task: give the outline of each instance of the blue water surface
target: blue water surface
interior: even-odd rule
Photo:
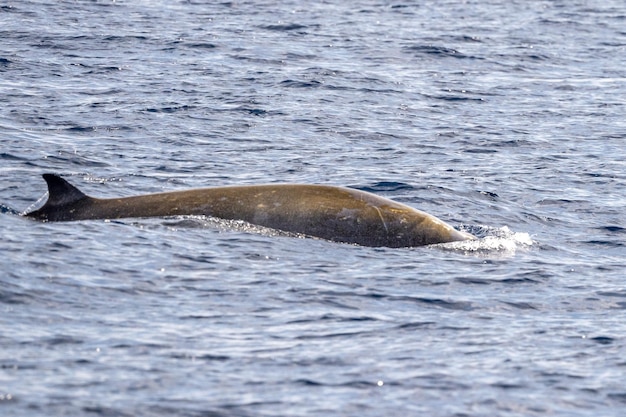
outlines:
[[[622,0],[590,1],[300,1],[24,1],[0,5],[0,229],[0,415],[10,416],[621,416],[626,405],[626,8]],[[478,241],[407,249],[369,248],[290,236],[242,223],[195,217],[42,223],[18,216],[43,204],[46,188],[41,173],[58,173],[92,196],[111,197],[220,185],[292,182],[344,185],[367,190],[424,210],[480,237]]]

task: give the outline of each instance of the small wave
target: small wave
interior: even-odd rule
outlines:
[[[598,227],[595,229],[602,231],[613,233],[618,233],[622,234],[626,233],[626,228],[618,226],[611,225],[607,226]]]
[[[472,302],[464,301],[456,301],[448,299],[426,297],[404,296],[388,296],[387,299],[395,301],[403,301],[414,302],[425,306],[432,307],[436,307],[451,310],[469,311],[476,309]]]
[[[166,106],[158,108],[146,108],[145,111],[151,113],[175,113],[181,111],[188,111],[193,108],[193,106],[185,105],[177,105],[173,106]]]
[[[7,305],[11,305],[26,304],[33,296],[32,294],[28,293],[21,289],[17,288],[7,288],[7,284],[4,282],[4,288],[0,289],[0,304]]]
[[[288,31],[301,30],[305,29],[308,27],[306,25],[296,24],[297,23],[293,23],[291,24],[284,24],[266,25],[260,26],[261,28],[266,29],[272,31],[284,32]]]
[[[305,378],[293,380],[297,384],[312,387],[318,386],[323,387],[339,387],[362,388],[369,387],[377,385],[378,386],[382,386],[382,383],[378,381],[371,381],[359,380],[340,382],[336,382],[322,381]]]
[[[599,344],[606,345],[612,344],[615,340],[615,339],[611,337],[601,336],[597,336],[589,339]]]
[[[457,50],[450,48],[442,46],[430,45],[414,45],[412,46],[405,47],[405,50],[411,53],[418,55],[425,55],[441,57],[445,58],[450,57],[460,59],[482,59],[477,57],[464,54]]]
[[[0,204],[0,212],[1,214],[20,215],[20,212],[4,204]]]
[[[432,98],[438,100],[453,102],[467,101],[482,102],[484,101],[484,99],[479,97],[469,97],[458,95],[450,95],[428,96],[427,94],[427,97]]]
[[[616,247],[616,248],[625,246],[623,242],[619,241],[615,241],[598,239],[594,239],[586,242],[587,244],[601,246],[612,247]]]
[[[322,86],[323,83],[315,80],[307,81],[301,81],[289,79],[281,82],[280,83],[281,86],[291,88],[316,88]]]
[[[254,116],[267,116],[270,112],[266,110],[259,108],[249,107],[245,106],[241,106],[234,109],[232,110],[247,113]]]
[[[186,47],[198,49],[212,49],[217,47],[217,45],[213,43],[205,42],[193,42],[185,44]]]
[[[0,153],[0,159],[4,160],[17,161],[27,161],[27,158],[18,156],[8,153],[2,152],[4,153]]]
[[[350,188],[354,188],[359,190],[376,193],[377,192],[387,192],[403,190],[412,190],[416,188],[409,184],[401,182],[395,182],[383,181],[367,185],[358,185],[350,186]]]

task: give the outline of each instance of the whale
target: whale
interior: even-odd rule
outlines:
[[[473,235],[456,229],[434,216],[409,206],[366,191],[341,186],[285,183],[273,184],[222,186],[147,194],[116,198],[98,198],[89,196],[56,174],[42,174],[48,186],[48,199],[41,208],[24,214],[25,217],[47,222],[198,215],[229,220],[240,220],[256,225],[290,233],[337,242],[372,247],[413,247],[474,239]]]

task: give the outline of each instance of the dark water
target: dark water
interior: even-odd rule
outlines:
[[[0,191],[2,243],[0,290],[0,414],[4,416],[539,416],[622,416],[626,404],[626,5],[621,1],[503,1],[363,2],[114,2],[5,2],[0,9]],[[482,237],[479,242],[409,249],[369,248],[281,236],[271,231],[205,218],[140,219],[52,224],[32,222],[13,214],[33,208],[45,192],[44,172],[58,172],[90,194],[109,197],[214,185],[289,182],[340,184],[369,190],[422,209]]]

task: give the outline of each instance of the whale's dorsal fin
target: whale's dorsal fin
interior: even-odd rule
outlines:
[[[48,199],[44,205],[39,209],[26,214],[26,217],[36,218],[36,219],[56,221],[63,220],[71,220],[71,210],[68,216],[68,210],[80,203],[93,199],[62,178],[54,174],[42,174],[48,186]]]
[[[43,174],[43,178],[47,183],[49,196],[45,206],[61,206],[73,204],[89,197],[77,188],[62,178],[54,174]]]

